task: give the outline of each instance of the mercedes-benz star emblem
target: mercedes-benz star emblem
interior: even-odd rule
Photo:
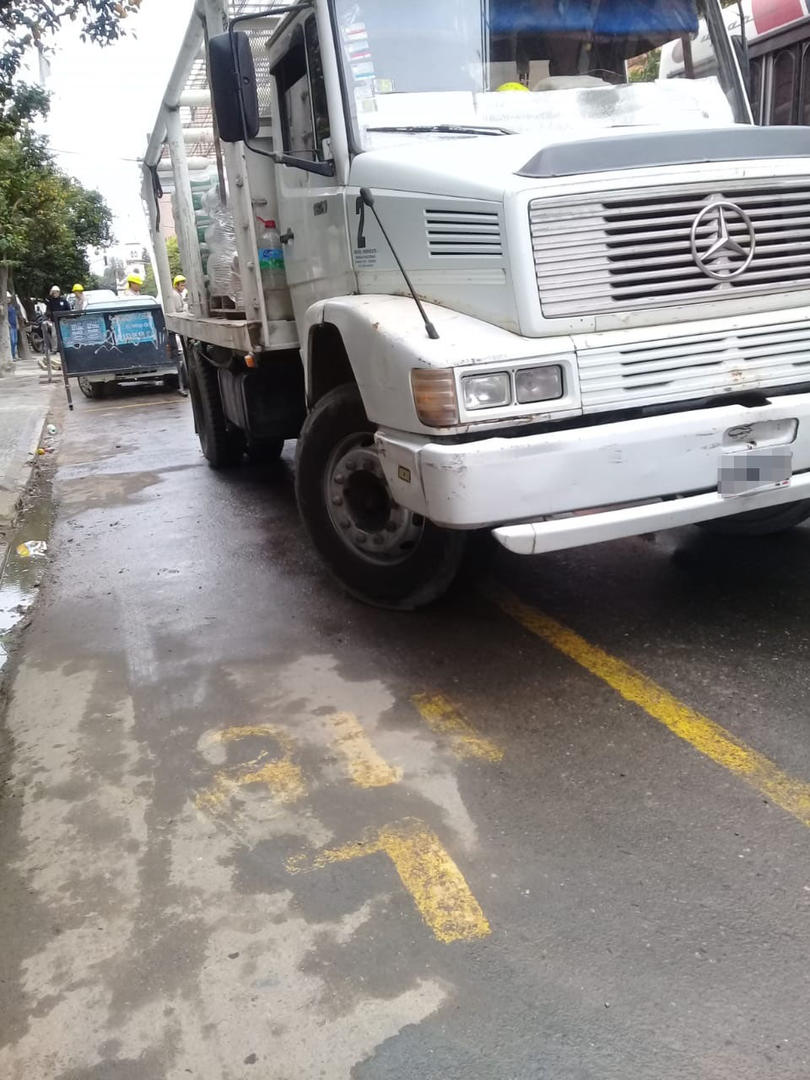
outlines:
[[[754,258],[756,247],[756,236],[753,224],[748,214],[733,202],[722,200],[716,200],[705,206],[695,218],[691,230],[691,251],[695,263],[704,274],[719,281],[726,281],[736,278],[746,271]],[[730,225],[739,225],[741,222],[745,231],[734,230],[734,236],[730,231]]]

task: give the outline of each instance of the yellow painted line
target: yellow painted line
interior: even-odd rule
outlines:
[[[606,683],[626,700],[637,705],[698,751],[738,776],[805,825],[810,827],[810,785],[783,772],[770,760],[738,739],[718,724],[678,700],[663,688],[624,662],[592,644],[556,620],[530,607],[508,592],[490,588],[484,592],[498,607],[529,631],[545,641]]]
[[[307,793],[301,768],[292,760],[293,744],[287,733],[272,724],[235,726],[212,733],[206,741],[210,743],[227,743],[253,737],[270,739],[280,744],[283,752],[282,756],[269,760],[269,751],[264,751],[253,760],[218,771],[211,786],[197,796],[195,802],[199,809],[214,813],[220,812],[238,788],[260,783],[265,785],[274,801],[284,804],[294,802]]]
[[[93,410],[93,415],[108,415],[124,409],[145,408],[167,405],[179,404],[179,401],[171,400],[155,400],[157,401],[144,402],[122,405],[100,410]]]
[[[210,743],[221,742],[225,743],[242,740],[250,737],[270,739],[279,742],[286,752],[291,752],[293,743],[287,732],[275,725],[269,724],[254,724],[234,726],[213,732],[208,736],[206,741]]]
[[[491,762],[500,761],[503,757],[503,750],[493,741],[479,733],[462,715],[455,705],[442,694],[425,694],[414,695],[411,700],[429,727],[437,734],[448,739],[451,747],[458,756],[465,758],[476,758]]]
[[[482,938],[491,933],[490,925],[461,872],[435,834],[423,823],[412,818],[375,830],[368,830],[361,841],[322,851],[312,861],[306,856],[289,859],[286,867],[291,874],[380,853],[389,857],[421,915],[438,940],[444,943]]]
[[[362,726],[355,715],[343,712],[329,716],[328,720],[333,730],[334,744],[346,760],[349,774],[354,784],[363,788],[383,787],[395,783],[401,779],[402,771],[389,765],[374,748]]]

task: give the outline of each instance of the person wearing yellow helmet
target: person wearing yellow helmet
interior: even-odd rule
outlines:
[[[172,297],[173,309],[175,313],[184,313],[187,309],[186,278],[181,274],[177,274],[173,280],[173,288]]]
[[[126,297],[136,297],[141,295],[141,290],[144,283],[144,279],[136,273],[132,273],[126,277],[127,287],[122,294]]]
[[[528,92],[529,88],[521,82],[512,81],[504,83],[497,87],[496,92],[525,91]]]
[[[75,283],[71,291],[72,293],[72,306],[73,310],[79,312],[84,311],[86,304],[86,299],[84,295],[84,286],[80,283]]]

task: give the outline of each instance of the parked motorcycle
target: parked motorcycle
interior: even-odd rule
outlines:
[[[26,328],[26,333],[30,349],[36,354],[41,355],[45,353],[45,344],[43,322],[42,316],[37,316],[36,321],[29,324]]]

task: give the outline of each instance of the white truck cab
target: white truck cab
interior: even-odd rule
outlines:
[[[747,95],[745,47],[730,35],[717,0],[452,0],[398,5],[386,0],[318,0],[232,16],[220,0],[206,0],[195,19],[207,35],[221,196],[233,216],[242,294],[227,319],[214,312],[194,226],[182,116],[194,43],[194,21],[149,145],[145,191],[162,289],[168,284],[156,204],[163,143],[169,141],[180,245],[192,309],[165,321],[184,340],[196,424],[206,457],[215,468],[236,463],[244,453],[276,455],[284,439],[298,437],[296,487],[301,514],[316,548],[348,591],[375,604],[408,608],[429,602],[453,581],[470,530],[487,529],[511,551],[533,554],[697,522],[740,534],[778,532],[810,516],[810,133],[807,128],[754,127]],[[256,217],[277,221],[288,290],[263,289]],[[671,55],[677,43],[684,75],[658,79],[658,58]]]

